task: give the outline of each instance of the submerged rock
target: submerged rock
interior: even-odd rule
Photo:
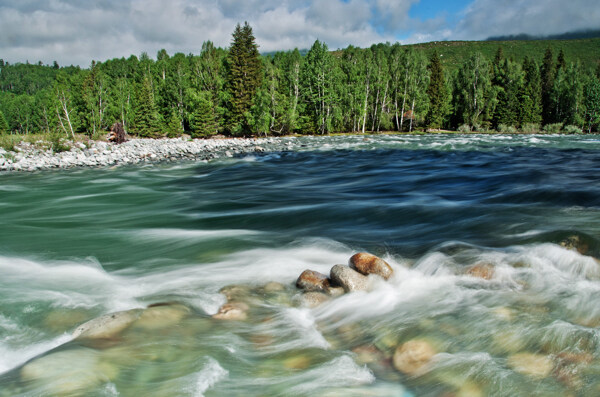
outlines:
[[[212,316],[213,318],[223,320],[231,320],[242,321],[247,319],[247,311],[249,310],[249,306],[242,302],[229,302],[222,306],[217,313]]]
[[[326,292],[329,290],[330,284],[328,277],[325,275],[316,271],[310,270],[304,270],[296,281],[296,286],[301,289],[308,292]]]
[[[486,280],[490,280],[494,275],[495,271],[493,265],[486,263],[478,263],[468,268],[465,273],[466,274],[473,277],[480,278]]]
[[[425,371],[427,366],[436,353],[436,351],[430,343],[424,340],[418,339],[413,339],[403,344],[396,349],[393,358],[393,366],[399,371],[408,375],[415,376],[422,375]]]
[[[347,266],[341,265],[336,265],[331,268],[330,277],[334,284],[341,286],[345,292],[362,291],[366,291],[368,288],[368,280],[367,276],[365,276]]]
[[[271,281],[264,285],[263,290],[267,293],[280,292],[285,290],[285,286],[282,284],[277,282]]]
[[[364,275],[374,274],[378,275],[387,280],[392,276],[393,270],[389,264],[382,259],[372,254],[360,252],[354,255],[350,258],[348,266],[353,269]]]
[[[553,371],[553,363],[551,359],[544,355],[525,352],[514,354],[508,357],[507,362],[508,366],[517,372],[531,377],[537,379],[545,378]]]
[[[135,323],[135,327],[147,329],[158,329],[172,326],[178,323],[192,311],[189,308],[181,304],[175,303],[159,303],[151,305],[146,309],[142,313]]]
[[[321,292],[312,292],[307,292],[300,295],[295,299],[294,299],[300,306],[305,307],[313,308],[329,300],[331,297]]]
[[[130,310],[112,313],[101,316],[79,325],[72,334],[73,338],[107,339],[116,337],[120,333],[127,328],[139,318],[143,311],[143,309],[133,309]]]
[[[39,382],[44,389],[44,395],[59,396],[69,395],[82,396],[88,395],[99,384],[112,380],[118,376],[118,369],[110,364],[100,361],[98,353],[91,349],[78,348],[52,353],[33,360],[22,367],[20,373],[22,379],[26,382]]]

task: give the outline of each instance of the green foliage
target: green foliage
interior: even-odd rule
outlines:
[[[135,134],[142,137],[155,137],[159,135],[160,127],[158,112],[154,100],[150,79],[146,76],[138,86],[136,91],[135,104],[134,125],[131,131]]]
[[[197,104],[197,108],[193,115],[191,126],[192,138],[205,137],[209,137],[217,133],[217,126],[215,114],[213,113],[214,107],[210,99],[203,97],[199,97]]]
[[[503,42],[439,42],[408,46],[379,44],[363,49],[350,46],[343,50],[331,52],[318,40],[305,55],[297,50],[259,56],[250,25],[236,26],[230,50],[218,48],[210,41],[203,42],[200,55],[169,54],[161,49],[154,60],[146,54],[91,64],[89,69],[66,67],[0,63],[0,130],[25,135],[40,133],[74,137],[81,132],[93,137],[103,136],[108,126],[120,121],[128,132],[142,136],[177,136],[185,132],[195,136],[210,136],[218,133],[248,135],[307,133],[409,131],[419,128],[454,128],[466,124],[478,131],[486,131],[501,124],[527,130],[534,125],[560,123],[592,131],[599,123],[597,84],[600,73],[599,39]]]
[[[554,63],[553,58],[552,50],[549,46],[545,53],[540,72],[541,74],[541,87],[542,109],[542,113],[543,123],[546,124],[552,123],[556,120],[552,99],[552,91],[557,68]]]
[[[233,34],[233,39],[227,59],[228,72],[227,77],[227,85],[229,97],[229,111],[228,130],[235,134],[247,134],[250,129],[247,121],[246,114],[250,109],[253,103],[253,99],[261,84],[262,76],[261,60],[260,59],[257,45],[251,27],[246,21],[244,26],[237,25]]]
[[[547,133],[556,134],[560,133],[562,129],[563,124],[561,123],[552,123],[544,126],[543,131]]]
[[[8,132],[9,131],[9,127],[7,122],[2,111],[0,109],[0,134],[4,134]]]
[[[580,127],[573,125],[567,125],[563,128],[563,132],[567,134],[578,134],[582,132],[582,130]]]
[[[439,56],[437,52],[434,52],[431,57],[428,68],[430,73],[430,80],[427,92],[429,99],[429,110],[426,119],[426,124],[429,128],[438,129],[442,127],[449,109],[448,108],[448,94],[444,74],[444,70]]]
[[[529,133],[538,133],[541,131],[541,127],[540,124],[534,123],[526,123],[522,125],[521,130],[522,132]]]
[[[541,87],[541,79],[538,66],[534,61],[526,57],[523,62],[522,68],[523,74],[523,83],[519,95],[519,100],[520,104],[519,111],[519,120],[521,124],[541,124],[542,120]]]
[[[510,133],[508,134],[516,133],[517,131],[515,127],[511,125],[499,124],[497,128],[498,132],[503,133]]]
[[[587,84],[586,84],[584,96],[585,117],[588,133],[591,133],[593,128],[598,126],[600,122],[600,77],[592,76]]]
[[[471,132],[471,126],[467,124],[463,124],[459,126],[457,130],[458,132],[467,133]]]
[[[49,141],[51,145],[51,150],[55,153],[59,153],[69,151],[71,148],[64,138],[60,133],[54,133],[49,135]]]
[[[454,92],[453,96],[455,109],[456,124],[467,124],[472,125],[488,121],[496,100],[491,80],[489,63],[479,52],[471,56],[465,63],[458,72],[455,81]]]

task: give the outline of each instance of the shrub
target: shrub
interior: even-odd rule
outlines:
[[[521,128],[522,132],[527,133],[538,133],[541,131],[541,127],[539,124],[535,123],[524,123]]]
[[[548,124],[544,126],[543,131],[547,133],[549,133],[556,134],[561,132],[562,128],[562,123],[555,123],[551,124]]]
[[[563,128],[563,131],[568,134],[578,134],[582,132],[582,130],[580,127],[573,125],[568,125]]]
[[[62,152],[69,151],[71,148],[69,144],[64,142],[62,136],[58,133],[53,133],[55,134],[51,134],[49,139],[51,144],[51,147],[53,152],[58,153]]]
[[[498,131],[501,133],[516,133],[517,131],[515,127],[502,124],[499,124],[498,127]]]
[[[471,132],[471,127],[467,124],[462,124],[464,125],[459,126],[457,130],[459,132],[466,133]]]

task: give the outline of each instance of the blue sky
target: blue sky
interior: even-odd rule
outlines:
[[[445,0],[0,0],[0,58],[10,62],[41,61],[49,65],[55,60],[62,65],[74,64],[87,67],[91,61],[147,53],[153,56],[163,47],[168,52],[199,53],[203,41],[210,40],[219,46],[226,47],[230,44],[232,31],[237,23],[250,22],[261,51],[270,51],[309,48],[316,39],[323,41],[333,50],[351,45],[365,47],[375,43],[399,41],[404,44],[443,40],[481,40],[491,36],[522,34],[545,35],[579,30],[600,28],[600,1],[594,0]]]

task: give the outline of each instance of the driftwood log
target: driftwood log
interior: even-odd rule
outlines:
[[[108,141],[118,144],[120,144],[126,141],[126,134],[122,124],[119,122],[115,122],[112,126],[107,138]]]

